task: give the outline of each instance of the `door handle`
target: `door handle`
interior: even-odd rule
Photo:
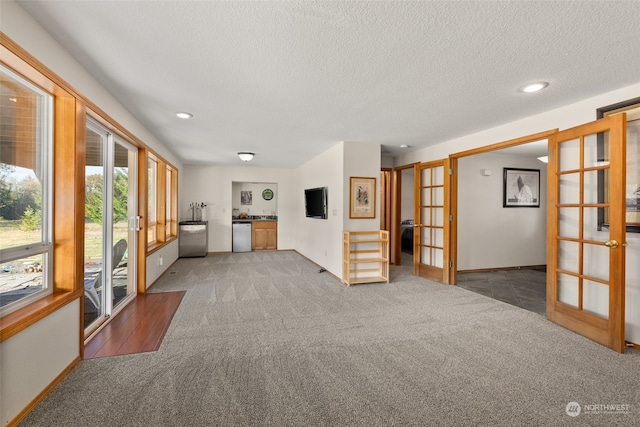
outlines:
[[[612,249],[617,248],[619,245],[617,241],[615,240],[610,240],[605,243],[605,247],[606,246]]]

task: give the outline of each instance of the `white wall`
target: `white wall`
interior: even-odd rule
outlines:
[[[79,300],[75,300],[17,334],[0,343],[0,422],[3,426],[16,417],[40,393],[79,357],[80,304]]]
[[[398,156],[395,160],[395,166],[401,166],[416,162],[423,162],[447,158],[451,154],[485,146],[557,128],[563,130],[596,120],[596,109],[602,107],[638,97],[640,93],[640,81],[639,83],[578,102],[533,116],[482,131],[439,143],[426,148]]]
[[[353,142],[344,142],[343,176],[343,197],[344,209],[343,214],[344,222],[343,231],[361,231],[380,230],[380,199],[379,195],[380,185],[381,155],[380,156],[381,149],[380,145],[376,144]],[[350,188],[350,177],[364,177],[375,178],[376,185],[374,193],[376,194],[375,207],[375,217],[372,219],[354,219],[350,218],[349,206]]]
[[[228,167],[185,165],[181,176],[183,187],[181,198],[179,218],[191,219],[189,208],[191,202],[203,202],[207,205],[203,212],[203,216],[208,222],[208,252],[230,252],[232,248],[232,216],[234,204],[234,182],[266,182],[275,184],[272,189],[278,193],[278,249],[294,249],[295,245],[294,231],[296,227],[296,210],[303,201],[302,196],[296,190],[295,171],[291,169],[269,168],[257,168],[248,166]],[[255,203],[257,198],[263,199],[261,195],[263,187],[259,186],[260,192],[254,191],[253,198]],[[263,213],[254,213],[259,216]]]
[[[458,194],[458,270],[541,265],[546,265],[546,165],[536,159],[519,156],[511,156],[492,152],[461,158],[458,164],[459,179]],[[540,208],[503,208],[503,167],[515,168],[540,169]],[[482,176],[481,169],[491,169],[491,176]]]
[[[293,212],[296,220],[296,226],[294,240],[294,248],[303,255],[323,267],[338,277],[342,276],[341,268],[343,219],[344,213],[344,151],[345,143],[341,142],[313,159],[305,163],[295,170],[295,183],[296,205]],[[326,220],[306,217],[304,211],[304,188],[328,187],[328,216]]]
[[[170,266],[173,263],[178,259],[179,253],[179,246],[176,244],[168,244],[148,256],[146,260],[146,288],[149,288]]]
[[[249,215],[267,216],[272,215],[277,215],[278,207],[278,183],[268,183],[262,182],[258,183],[248,182],[234,182],[232,186],[232,209],[238,209],[239,214],[243,212]],[[251,205],[241,205],[241,191],[250,191],[252,194],[252,201]],[[263,191],[269,188],[273,193],[273,198],[270,200],[265,200],[262,195]]]

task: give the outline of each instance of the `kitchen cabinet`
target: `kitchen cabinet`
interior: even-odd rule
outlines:
[[[252,221],[252,250],[277,250],[277,221]]]

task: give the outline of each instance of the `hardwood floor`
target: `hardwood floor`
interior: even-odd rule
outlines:
[[[138,296],[130,303],[107,325],[84,347],[84,359],[121,355],[153,351],[158,349],[176,311],[179,306],[186,291],[175,291],[177,292],[150,293]]]

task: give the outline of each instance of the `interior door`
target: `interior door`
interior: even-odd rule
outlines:
[[[414,201],[415,205],[414,222],[414,248],[413,252],[414,274],[429,279],[443,283],[449,283],[449,232],[450,228],[449,205],[449,159],[419,164],[414,166]]]
[[[563,131],[549,137],[549,159],[548,172],[549,194],[548,204],[547,317],[552,321],[619,352],[624,352],[625,240],[625,157],[626,149],[625,132],[626,116],[622,114]]]

